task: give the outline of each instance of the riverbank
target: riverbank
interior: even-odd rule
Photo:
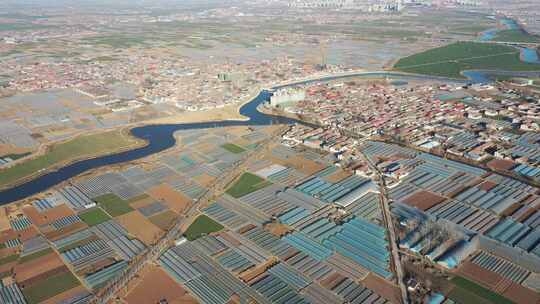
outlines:
[[[144,146],[146,141],[131,136],[128,128],[80,136],[75,138],[48,146],[29,158],[4,169],[0,170],[0,189],[4,189],[18,185],[47,173],[81,160],[95,158],[106,155],[134,149]]]
[[[39,151],[4,169],[0,169],[0,190],[13,187],[51,171],[78,161],[95,158],[130,150],[144,146],[147,142],[131,135],[131,129],[146,125],[179,124],[231,120],[233,121],[246,121],[250,119],[240,113],[240,109],[258,95],[260,88],[255,86],[250,92],[249,96],[237,102],[221,108],[216,108],[206,111],[185,112],[177,115],[145,121],[136,125],[132,125],[123,129],[119,133],[115,131],[107,131],[86,135],[81,135],[69,140],[41,147]]]
[[[176,145],[175,132],[181,130],[193,130],[220,127],[249,126],[260,126],[276,124],[289,124],[301,122],[299,120],[278,116],[265,114],[258,111],[257,107],[270,98],[270,92],[263,90],[254,98],[240,107],[239,114],[249,118],[248,120],[228,120],[186,123],[162,124],[152,124],[133,128],[130,132],[132,136],[147,143],[143,146],[108,155],[72,162],[67,165],[31,178],[27,178],[24,182],[0,192],[0,204],[6,204],[24,199],[47,190],[72,178],[97,168],[129,162],[162,152]],[[436,77],[395,72],[375,71],[377,72],[348,72],[336,75],[320,75],[316,78],[305,80],[295,80],[273,87],[273,89],[319,82],[324,82],[352,77],[389,78],[415,80],[427,80],[456,82],[456,80],[442,77]]]

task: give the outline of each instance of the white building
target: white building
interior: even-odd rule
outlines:
[[[288,105],[294,103],[301,101],[305,99],[305,92],[303,89],[289,88],[286,88],[275,91],[271,97],[270,102],[271,106],[275,107]]]

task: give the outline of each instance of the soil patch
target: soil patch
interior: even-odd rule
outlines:
[[[178,284],[160,268],[153,266],[148,266],[150,267],[147,272],[143,275],[142,279],[128,294],[125,299],[128,304],[137,304],[158,303],[162,300],[166,300],[169,303],[197,303],[197,301],[191,296]]]
[[[119,223],[131,233],[147,245],[153,244],[159,237],[163,232],[163,231],[156,226],[150,221],[143,216],[139,211],[132,211],[132,212],[122,215],[116,218]]]
[[[166,184],[164,184],[151,188],[147,193],[155,199],[163,202],[172,210],[179,214],[183,213],[191,204],[192,200],[188,197],[174,190],[171,186]]]

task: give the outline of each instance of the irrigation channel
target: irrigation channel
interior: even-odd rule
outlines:
[[[75,162],[53,171],[48,172],[10,188],[0,191],[0,206],[13,202],[35,195],[85,172],[94,169],[127,162],[143,158],[166,150],[174,146],[176,142],[174,135],[176,131],[238,126],[256,126],[276,124],[306,123],[294,119],[266,114],[259,111],[257,107],[269,99],[272,93],[264,89],[258,96],[240,108],[240,114],[249,118],[245,120],[230,120],[194,123],[153,125],[149,125],[133,128],[130,132],[134,137],[145,140],[147,144],[143,147],[118,153]],[[409,80],[420,80],[443,81],[456,83],[477,82],[474,78],[469,81],[462,81],[440,77],[418,75],[395,72],[360,72],[334,76],[328,76],[285,84],[271,88],[277,89],[313,83],[324,82],[346,78],[355,77],[378,78],[387,78]]]

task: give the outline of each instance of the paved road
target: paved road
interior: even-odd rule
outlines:
[[[401,292],[402,303],[408,303],[407,287],[405,286],[404,279],[403,268],[401,264],[399,247],[398,246],[397,239],[390,211],[388,194],[384,176],[368,156],[361,152],[361,154],[368,164],[370,170],[377,174],[377,181],[380,191],[380,196],[383,213],[383,219],[389,234],[391,249],[396,275],[397,282]]]

